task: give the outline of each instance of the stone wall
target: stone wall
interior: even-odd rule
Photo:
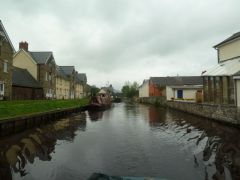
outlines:
[[[141,103],[143,103],[157,105],[161,106],[165,106],[166,104],[166,98],[165,96],[161,96],[159,97],[142,97],[137,100]]]
[[[234,106],[224,105],[203,104],[201,104],[190,102],[181,102],[171,101],[167,101],[167,103],[166,103],[168,107],[179,110],[189,113],[193,114],[207,118],[222,122],[227,123],[240,125],[240,109]]]

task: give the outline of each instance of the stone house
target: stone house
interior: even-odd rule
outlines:
[[[59,65],[58,67],[57,65],[56,70],[56,98],[59,99],[68,99],[70,98],[69,93],[70,95],[70,80]]]
[[[239,76],[240,68],[240,32],[234,34],[220,43],[214,46],[217,51],[218,64],[215,66],[207,70],[202,73],[203,78],[204,100],[205,103],[218,104],[224,104],[236,106],[240,106],[240,80]]]
[[[13,66],[18,67],[23,69],[27,69],[30,74],[39,82],[44,91],[44,98],[47,99],[52,99],[56,98],[56,79],[55,81],[56,75],[56,65],[53,54],[51,51],[29,51],[28,48],[28,43],[26,42],[20,42],[19,45],[19,49],[15,54],[13,58]]]
[[[26,69],[16,68],[18,67],[13,67],[12,84],[12,99],[15,100],[34,100],[43,99],[44,96],[43,89],[38,81],[32,77],[32,76]]]
[[[147,79],[143,81],[143,83],[139,88],[139,97],[163,97],[167,100],[180,99],[178,100],[183,99],[195,101],[196,99],[196,93],[198,92],[202,92],[202,80],[201,76],[176,76],[172,77],[150,77],[149,81]]]
[[[59,66],[62,70],[64,74],[65,74],[68,79],[70,83],[69,86],[70,84],[69,89],[69,95],[68,93],[69,99],[74,99],[75,97],[75,87],[76,71],[74,66]]]
[[[7,33],[0,19],[0,100],[7,99],[7,100],[11,99],[12,89],[12,65],[13,55],[15,52],[15,50]]]
[[[86,97],[87,95],[86,88],[87,82],[87,78],[85,73],[76,73],[75,86],[75,98],[79,99],[80,98]]]

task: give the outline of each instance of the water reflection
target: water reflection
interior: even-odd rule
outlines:
[[[183,113],[172,110],[167,111],[162,109],[157,109],[152,106],[148,107],[149,115],[148,122],[151,127],[159,126],[160,125],[165,127],[163,128],[173,129],[175,136],[180,137],[177,142],[185,144],[194,143],[195,152],[193,154],[194,167],[199,168],[199,161],[203,161],[206,166],[204,169],[205,171],[205,179],[214,179],[218,180],[233,179],[240,179],[240,141],[239,137],[240,133],[239,129],[222,125],[218,123]],[[208,169],[214,169],[213,172],[208,172]],[[206,144],[203,147],[202,144]]]
[[[103,112],[105,111],[90,111],[89,109],[88,114],[89,116],[91,121],[98,121],[102,119],[103,115]]]
[[[210,180],[211,179],[217,180],[240,179],[240,148],[239,129],[222,125],[205,119],[194,116],[169,109],[155,107],[136,104],[129,104],[119,103],[113,108],[106,111],[81,113],[69,118],[63,119],[54,123],[20,133],[7,138],[0,138],[0,179],[25,179],[23,177],[27,177],[30,179],[85,179],[95,172],[99,172],[111,175],[146,176],[153,176],[179,180],[192,179]],[[41,168],[46,166],[45,174],[41,173]],[[91,123],[98,121],[98,123]]]
[[[25,168],[27,163],[33,164],[36,158],[42,161],[51,161],[52,157],[52,153],[54,152],[57,140],[61,140],[72,141],[76,135],[77,130],[85,131],[86,127],[86,116],[84,112],[73,117],[68,118],[43,126],[39,128],[32,129],[17,135],[14,135],[8,138],[1,138],[0,143],[0,178],[5,180],[12,179],[12,171],[22,177],[28,174]]]

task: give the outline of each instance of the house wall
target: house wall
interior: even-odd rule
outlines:
[[[236,82],[236,94],[237,102],[237,106],[240,107],[240,79],[237,79]]]
[[[165,96],[164,91],[165,91],[165,87],[163,87],[161,88],[156,85],[150,81],[149,84],[149,96],[152,97],[153,96],[154,97],[161,96]]]
[[[228,104],[235,105],[236,100],[235,97],[234,81],[232,76],[213,76],[209,77],[204,77],[203,85],[204,95],[204,102],[214,104]]]
[[[183,91],[183,98],[186,99],[191,99],[195,100],[196,98],[196,94],[197,90],[195,89],[182,89]],[[178,89],[174,89],[175,98],[177,98],[177,93]]]
[[[167,86],[166,86],[166,96],[167,100],[171,100],[171,99],[176,97],[174,95],[174,91],[171,87]]]
[[[149,97],[149,81],[145,81],[139,89],[139,97]]]
[[[82,98],[84,96],[83,85],[80,83],[76,83],[75,86],[75,98],[78,99]]]
[[[15,100],[32,100],[43,99],[44,95],[43,97],[43,89],[41,88],[22,87],[13,85],[12,88],[12,99]]]
[[[52,62],[53,63],[52,65],[48,64],[39,64],[38,67],[38,80],[43,88],[44,92],[44,94],[45,98],[50,99],[56,98],[56,68],[54,63]],[[51,75],[51,80],[50,77],[50,73]]]
[[[5,99],[11,99],[12,89],[12,72],[13,68],[12,64],[13,58],[13,53],[12,49],[10,45],[7,41],[3,41],[2,45],[0,47],[0,83],[3,84],[4,84],[4,93],[3,95]],[[7,72],[4,72],[4,62],[7,62]]]
[[[222,46],[221,45],[218,49],[219,56],[219,60],[220,62],[226,60],[236,57],[240,56],[240,39],[238,39],[234,41],[226,44]]]
[[[38,79],[37,76],[37,65],[31,58],[24,50],[21,50],[17,53],[16,53],[13,59],[13,64],[16,68],[17,67],[24,69],[27,69],[30,74],[37,80]]]
[[[56,79],[56,98],[59,99],[69,99],[69,95],[70,81],[65,79],[66,78],[64,78],[57,76]]]

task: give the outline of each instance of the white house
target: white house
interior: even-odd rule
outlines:
[[[139,97],[161,97],[161,96],[166,98],[166,100],[188,100],[195,101],[197,92],[202,92],[203,85],[202,84],[202,77],[200,76],[175,76],[173,77],[152,77],[151,76],[149,80],[144,80],[142,84],[139,88]]]
[[[202,92],[203,86],[201,85],[183,85],[179,86],[167,86],[166,88],[167,94],[166,92],[167,100],[181,100],[196,101],[196,93],[198,92]]]
[[[142,84],[139,88],[139,97],[149,97],[149,80],[145,79]]]

